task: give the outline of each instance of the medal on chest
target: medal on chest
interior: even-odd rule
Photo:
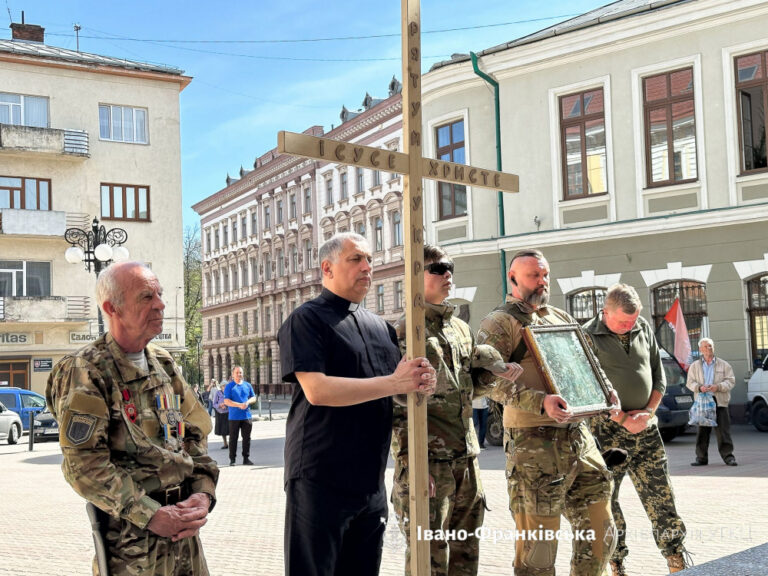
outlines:
[[[172,395],[158,394],[156,397],[156,402],[159,412],[159,416],[162,426],[165,440],[170,440],[172,434],[176,433],[178,438],[184,439],[185,426],[180,409],[181,403],[181,399],[180,395]]]
[[[125,413],[129,420],[133,423],[135,423],[138,413],[137,409],[135,405],[131,400],[131,393],[127,388],[122,390],[123,405]]]

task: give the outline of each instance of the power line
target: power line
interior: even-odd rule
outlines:
[[[83,38],[105,40],[109,39],[136,42],[143,42],[165,44],[265,44],[306,43],[360,40],[400,37],[400,33],[393,33],[372,35],[294,39],[248,40],[210,40],[156,39],[125,37],[101,33],[107,35],[97,36],[80,35]],[[499,27],[573,17],[578,14],[567,14],[546,17],[498,23],[441,29],[423,31],[422,34],[434,34]],[[64,36],[67,34],[51,33],[48,35],[59,36]]]

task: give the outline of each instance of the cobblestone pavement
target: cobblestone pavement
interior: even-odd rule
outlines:
[[[37,443],[30,454],[26,444],[0,445],[0,511],[2,534],[0,549],[0,575],[89,575],[93,546],[82,500],[64,481],[60,470],[61,454],[57,442]],[[757,432],[750,426],[734,426],[734,440],[739,467],[726,467],[719,459],[713,442],[708,467],[693,468],[695,436],[688,434],[667,445],[678,508],[689,530],[687,546],[698,564],[768,542],[768,435]],[[285,420],[254,422],[251,455],[256,467],[229,467],[227,452],[221,449],[221,438],[210,436],[210,450],[222,466],[218,490],[218,504],[201,534],[212,575],[282,575],[282,534],[284,505],[282,456]],[[630,554],[626,562],[629,574],[647,576],[666,574],[665,564],[655,547],[648,522],[630,482],[625,480],[621,498],[628,522]],[[507,506],[502,449],[492,447],[481,454],[482,477],[491,510],[486,516],[485,527],[507,531],[514,528]],[[481,576],[512,575],[513,542],[482,542],[480,572]],[[402,575],[404,541],[393,521],[388,526],[381,575]],[[561,542],[557,563],[558,574],[568,574],[570,543]],[[387,484],[391,488],[392,467],[387,472]]]

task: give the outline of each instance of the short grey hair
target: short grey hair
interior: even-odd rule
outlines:
[[[714,342],[711,338],[705,337],[704,337],[699,340],[698,344],[699,348],[702,344],[707,343],[712,347],[712,348],[714,352],[715,346]]]
[[[367,239],[362,235],[352,232],[344,232],[335,234],[321,245],[318,254],[318,259],[321,264],[324,260],[328,260],[333,263],[337,262],[340,255],[343,249],[344,242],[348,240],[355,242],[363,242],[368,244]]]
[[[634,314],[641,311],[643,307],[639,296],[634,288],[629,285],[621,283],[616,283],[609,287],[605,299],[605,306],[614,309],[619,308],[624,314]]]
[[[96,296],[99,307],[103,309],[104,302],[109,301],[115,308],[119,308],[123,306],[125,297],[125,286],[121,285],[118,279],[118,273],[122,270],[137,267],[144,268],[154,275],[150,268],[143,262],[134,261],[132,262],[123,262],[109,266],[102,270],[98,277],[96,288]]]

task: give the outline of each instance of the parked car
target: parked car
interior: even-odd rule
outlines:
[[[694,400],[693,393],[685,387],[687,375],[678,362],[663,350],[661,350],[661,358],[665,373],[667,385],[664,397],[657,410],[658,424],[663,441],[668,442],[685,431],[689,418],[689,412]],[[490,407],[487,426],[486,439],[491,445],[500,446],[503,442],[503,422],[502,418],[503,408],[500,404],[489,401]],[[765,389],[768,390],[768,374],[766,372]],[[763,402],[766,412],[765,418],[768,419],[768,406]]]
[[[18,414],[0,403],[0,440],[6,439],[9,445],[17,443],[22,434],[22,425],[21,420]]]
[[[46,409],[45,410],[37,414],[34,419],[34,432],[36,441],[50,438],[54,439],[58,439],[59,435],[59,428],[58,423],[51,412]]]
[[[5,406],[18,414],[21,418],[23,431],[27,431],[29,427],[29,413],[35,414],[45,409],[46,405],[45,398],[41,395],[32,391],[16,387],[4,387],[0,389],[0,400]]]
[[[748,407],[750,420],[757,430],[764,432],[768,432],[768,355],[766,355],[761,365],[754,372],[748,382],[747,391]]]

